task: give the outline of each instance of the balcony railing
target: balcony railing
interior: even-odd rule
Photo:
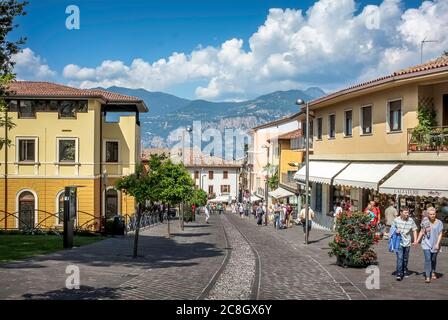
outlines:
[[[294,180],[294,175],[291,175],[286,173],[282,173],[281,178],[281,179],[280,183],[291,187],[296,188],[297,186],[297,181]]]
[[[417,128],[408,129],[407,139],[408,145],[408,153],[425,153],[434,152],[439,153],[444,152],[448,152],[448,127],[434,127],[427,130],[421,130]]]
[[[306,148],[306,138],[303,136],[297,138],[291,139],[291,149],[294,150],[305,150]],[[309,148],[312,149],[313,149],[313,140],[312,136],[310,136],[309,141]]]

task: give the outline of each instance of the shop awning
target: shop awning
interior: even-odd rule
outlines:
[[[331,180],[349,164],[348,162],[319,161],[311,161],[309,169],[309,180],[313,182],[331,184]],[[306,180],[306,166],[304,166],[295,174],[294,179],[304,181]]]
[[[263,200],[265,198],[260,197],[256,195],[252,195],[250,198],[250,202],[254,202]]]
[[[405,165],[380,186],[379,192],[383,193],[400,195],[415,196],[447,197],[448,197],[448,166],[438,165]]]
[[[224,202],[228,203],[231,202],[233,200],[235,200],[235,198],[234,196],[226,195],[220,195],[222,196],[218,196],[215,198],[208,201],[211,202],[217,202],[215,203]]]
[[[295,195],[295,194],[283,188],[280,187],[275,190],[270,192],[269,191],[269,195],[274,198],[277,199],[293,196]]]
[[[383,179],[395,169],[398,167],[399,163],[352,163],[335,177],[333,184],[359,188],[373,189],[377,189],[379,183]]]

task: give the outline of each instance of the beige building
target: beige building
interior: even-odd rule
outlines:
[[[121,177],[135,172],[136,165],[140,162],[140,130],[139,113],[148,111],[143,101],[137,98],[113,93],[101,90],[84,90],[46,82],[18,82],[10,84],[11,95],[7,99],[9,106],[8,114],[16,125],[11,131],[1,130],[0,135],[12,140],[12,146],[8,148],[4,147],[0,152],[0,228],[6,229],[41,228],[58,228],[62,225],[63,195],[64,186],[78,185],[78,211],[75,225],[80,228],[99,230],[104,226],[104,220],[118,214],[132,215],[135,211],[134,199],[114,189],[115,181]]]
[[[447,210],[448,186],[448,109],[448,57],[443,57],[428,63],[399,71],[387,76],[342,90],[311,102],[310,107],[313,120],[313,138],[310,168],[310,180],[312,184],[311,199],[312,207],[318,215],[317,223],[330,228],[334,220],[327,215],[338,201],[354,210],[363,210],[370,199],[378,202],[383,213],[390,199],[397,201],[399,206],[409,206],[414,217],[418,220],[424,208],[430,204],[439,209],[440,218],[448,222],[448,218],[442,213]],[[423,132],[415,129],[419,124],[419,110],[427,110],[434,115],[432,127]],[[303,181],[305,177],[305,167],[296,174],[297,179]]]

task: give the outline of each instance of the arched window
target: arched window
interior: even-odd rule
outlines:
[[[33,193],[29,191],[24,191],[19,194],[18,200],[18,215],[19,219],[18,224],[18,228],[21,229],[33,228],[35,224],[35,219],[36,201],[35,197]]]
[[[106,219],[112,218],[118,214],[118,194],[117,190],[113,189],[110,189],[106,191],[105,198],[105,213]]]

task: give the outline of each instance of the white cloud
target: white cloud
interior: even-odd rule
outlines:
[[[51,79],[56,76],[56,72],[50,69],[50,68],[41,57],[37,55],[29,48],[25,48],[20,52],[14,55],[13,55],[12,59],[15,63],[14,71],[17,75],[17,78],[21,80],[42,80]]]
[[[420,42],[426,38],[440,42],[425,45],[425,59],[434,58],[448,48],[448,0],[425,1],[417,8],[404,10],[404,2],[399,0],[385,0],[379,5],[367,5],[357,12],[358,1],[350,0],[319,0],[305,12],[293,9],[270,9],[264,24],[247,40],[249,49],[245,49],[243,39],[230,39],[215,47],[200,47],[189,53],[174,53],[165,59],[149,62],[137,57],[128,66],[121,61],[103,61],[98,67],[90,68],[69,64],[64,68],[63,75],[71,84],[83,87],[119,85],[134,88],[142,87],[151,90],[168,90],[174,86],[197,81],[203,84],[195,89],[196,97],[214,100],[239,100],[275,90],[285,90],[313,85],[334,89],[356,82],[371,79],[420,62]]]

